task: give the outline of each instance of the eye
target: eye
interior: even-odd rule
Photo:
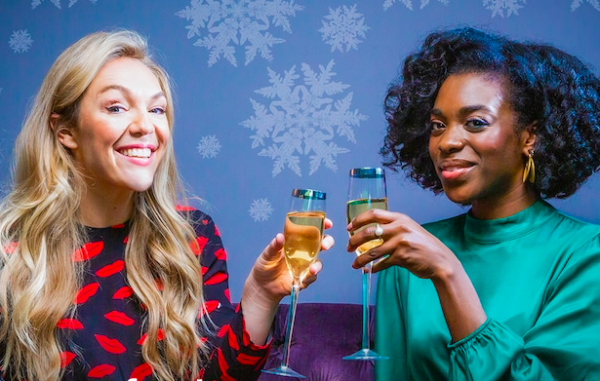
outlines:
[[[467,128],[474,130],[479,130],[484,128],[488,126],[490,124],[483,119],[475,118],[467,121],[466,124]]]
[[[431,120],[429,123],[431,133],[434,133],[444,129],[445,127],[445,125],[441,122],[437,120]]]
[[[105,108],[111,113],[120,113],[125,111],[125,109],[123,106],[117,105],[112,105]]]
[[[160,114],[160,115],[165,114],[166,111],[165,108],[161,107],[155,107],[150,110],[151,113]]]

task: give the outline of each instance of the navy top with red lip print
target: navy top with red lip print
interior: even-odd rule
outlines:
[[[154,379],[151,367],[144,360],[141,354],[141,345],[145,339],[143,322],[146,314],[127,282],[125,268],[124,255],[129,229],[127,224],[105,228],[88,228],[89,242],[73,256],[75,261],[88,261],[82,287],[76,297],[77,311],[75,319],[64,319],[57,324],[65,338],[65,350],[62,354],[62,365],[66,369],[62,381],[99,380],[128,380],[135,377],[138,381],[149,381]],[[251,342],[245,328],[241,308],[234,309],[229,296],[226,256],[218,230],[210,216],[196,210],[187,212],[192,213],[199,249],[195,254],[199,255],[203,274],[205,308],[216,327],[213,334],[207,337],[212,349],[210,360],[198,377],[203,380],[246,381],[257,380],[271,345],[257,346]]]

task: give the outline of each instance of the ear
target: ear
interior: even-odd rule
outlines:
[[[522,144],[523,152],[525,156],[529,156],[529,154],[534,148],[537,136],[536,132],[537,128],[537,120],[526,127],[521,133],[521,140]]]
[[[60,120],[60,115],[56,113],[52,113],[50,119],[50,126],[55,133],[60,143],[67,148],[72,150],[78,148],[78,144],[72,130],[68,127],[62,124]]]

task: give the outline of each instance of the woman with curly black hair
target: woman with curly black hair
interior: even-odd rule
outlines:
[[[377,295],[375,351],[391,359],[376,363],[376,380],[600,380],[600,226],[567,217],[544,200],[571,196],[600,166],[600,80],[579,59],[548,45],[519,42],[468,27],[431,33],[425,40],[420,49],[406,58],[400,78],[389,88],[384,106],[389,127],[382,152],[386,166],[397,171],[406,170],[411,178],[434,193],[444,193],[453,202],[471,207],[466,214],[421,226],[405,214],[373,209],[356,217],[347,228],[351,232],[373,223],[350,238],[348,252],[379,236],[384,243],[354,260],[357,269],[374,260],[372,272],[380,272]]]

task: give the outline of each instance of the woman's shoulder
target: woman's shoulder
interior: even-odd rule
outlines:
[[[214,229],[215,224],[213,218],[208,214],[203,211],[192,206],[182,205],[177,205],[176,208],[177,212],[190,224],[193,226],[196,231],[203,230],[211,226]]]
[[[572,246],[575,248],[579,246],[588,246],[590,245],[600,251],[600,224],[582,220],[578,218],[557,210],[557,219],[556,225],[552,226],[553,233],[552,235],[554,239],[561,237],[570,241]]]
[[[600,235],[600,224],[590,221],[586,221],[559,209],[548,201],[545,200],[540,203],[545,207],[545,212],[548,217],[545,227],[550,229],[558,234],[568,234],[569,236],[594,237]]]
[[[196,208],[192,206],[178,204],[176,207],[176,211],[185,217],[194,220],[199,220],[206,219],[212,221],[212,219],[209,214],[206,213],[201,210]]]

